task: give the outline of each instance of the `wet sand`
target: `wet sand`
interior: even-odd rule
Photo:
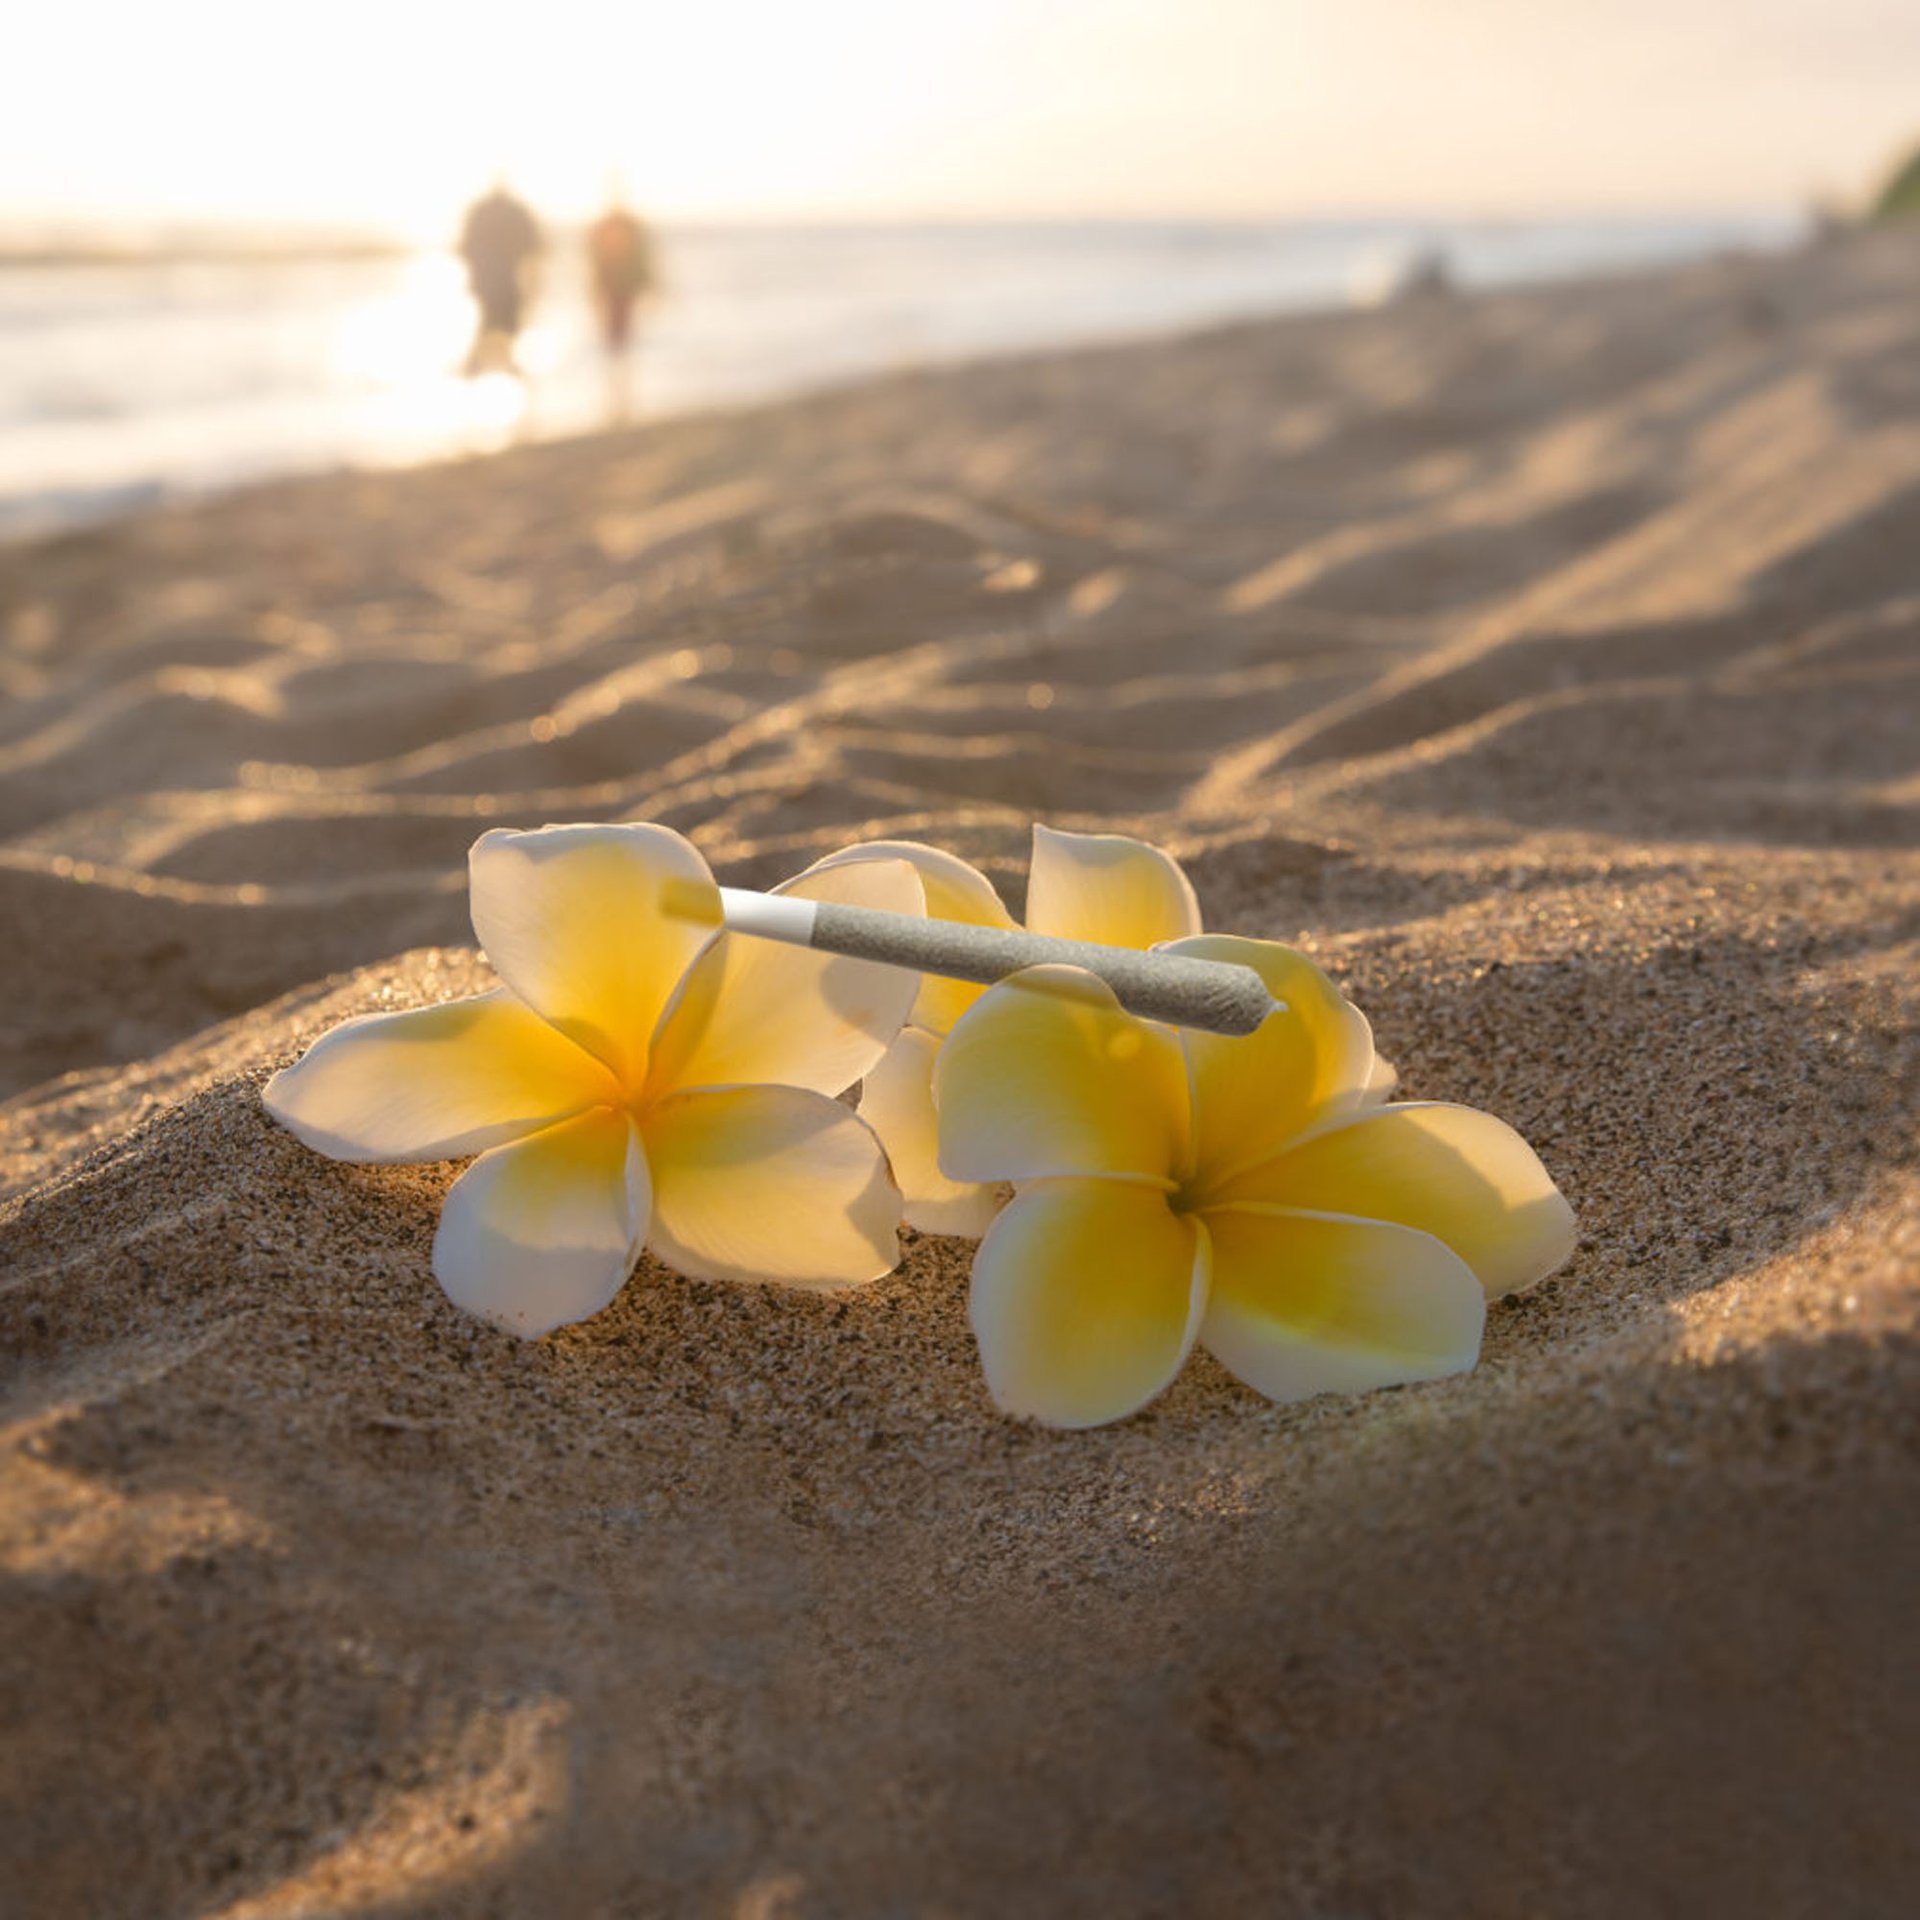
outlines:
[[[0,1910],[65,1915],[1505,1915],[1896,1914],[1919,1902],[1920,1182],[1914,1170],[1920,779],[1920,238],[1892,233],[1811,254],[1006,362],[410,474],[287,483],[0,555],[0,1331]],[[461,860],[484,826],[648,817],[688,831],[727,881],[764,885],[851,838],[910,834],[978,859],[1017,903],[1032,818],[1151,836],[1187,862],[1211,926],[1295,941],[1343,979],[1412,1094],[1490,1107],[1533,1140],[1581,1215],[1582,1250],[1538,1292],[1495,1308],[1480,1370],[1435,1386],[1276,1410],[1202,1360],[1147,1414],[1098,1434],[1050,1435],[993,1414],[965,1326],[965,1245],[921,1237],[893,1277],[842,1301],[640,1275],[599,1319],[528,1348],[448,1308],[427,1263],[446,1168],[352,1169],[313,1158],[263,1117],[259,1083],[339,1016],[471,990]]]

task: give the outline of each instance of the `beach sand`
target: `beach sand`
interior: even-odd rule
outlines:
[[[0,555],[0,1179],[0,1910],[23,1916],[616,1915],[1895,1915],[1920,1906],[1920,1186],[1914,1156],[1920,869],[1920,238],[1888,233],[1805,254],[904,376],[772,408],[409,473],[285,483]],[[474,989],[462,856],[485,826],[646,817],[688,831],[728,882],[765,885],[854,837],[920,836],[984,863],[1017,904],[1030,820],[1150,836],[1188,863],[1210,925],[1300,944],[1365,1007],[1407,1093],[1489,1107],[1532,1140],[1580,1213],[1581,1251],[1537,1292],[1495,1308],[1478,1372],[1422,1388],[1273,1409],[1202,1359],[1144,1416],[1090,1435],[1040,1432],[993,1413],[966,1328],[964,1244],[913,1236],[897,1274],[843,1300],[688,1282],[651,1265],[593,1322],[525,1346],[450,1309],[427,1258],[448,1168],[349,1168],[315,1158],[264,1118],[258,1085],[335,1019]]]

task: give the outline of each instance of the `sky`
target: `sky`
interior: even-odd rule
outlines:
[[[1481,215],[1784,208],[1865,194],[1920,132],[1920,0],[688,0],[666,7],[635,0],[338,0],[298,7],[257,0],[64,0],[19,8],[7,27],[8,75],[0,80],[0,219],[321,223],[433,235],[486,178],[502,170],[548,213],[587,212],[616,168],[640,203],[666,218],[1277,217],[1403,212]]]

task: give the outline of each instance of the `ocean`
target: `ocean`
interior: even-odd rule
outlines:
[[[460,377],[472,323],[460,265],[444,253],[350,259],[146,259],[0,267],[0,537],[33,535],[251,478],[352,465],[397,465],[591,429],[609,419],[610,387],[585,302],[578,239],[557,236],[520,358],[528,379]],[[1131,223],[666,229],[659,237],[665,290],[643,324],[629,398],[638,418],[764,399],[877,372],[1027,348],[1109,340],[1269,313],[1335,307],[1383,297],[1422,259],[1441,258],[1455,284],[1481,287],[1678,261],[1728,249],[1790,244],[1799,224],[1784,216],[1508,222]]]

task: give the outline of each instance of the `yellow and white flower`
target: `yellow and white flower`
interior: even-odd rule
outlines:
[[[1036,823],[1032,831],[1026,926],[1038,935],[1146,950],[1201,935],[1203,921],[1194,889],[1178,863],[1162,849],[1124,835],[1070,833]],[[904,1195],[906,1223],[924,1231],[976,1238],[987,1230],[1002,1202],[996,1186],[951,1178],[940,1167],[933,1076],[943,1038],[986,988],[927,976],[901,1035],[863,1084],[859,1108],[883,1140]],[[950,853],[914,842],[890,841],[859,844],[832,856],[823,866],[879,860],[907,860],[920,875],[930,918],[1010,928],[1015,924],[987,876]],[[1376,1057],[1368,1097],[1384,1100],[1393,1087],[1393,1069]]]
[[[1371,1034],[1364,1019],[1309,960],[1278,944],[1218,936],[1178,940],[1172,951],[1254,966],[1284,1008],[1244,1039],[1174,1031],[1124,1013],[1103,983],[1076,969],[1036,968],[990,990],[948,1032],[934,1071],[941,1169],[954,1183],[1014,1182],[1015,1197],[989,1228],[973,1263],[971,1311],[989,1387],[1002,1409],[1068,1428],[1101,1424],[1138,1410],[1168,1386],[1198,1342],[1249,1385],[1278,1402],[1430,1379],[1471,1368],[1478,1356],[1486,1300],[1533,1284],[1562,1263],[1575,1243],[1571,1210],[1528,1145],[1503,1122],[1463,1106],[1381,1103]]]
[[[1201,917],[1194,891],[1179,865],[1161,850],[1125,836],[1076,834],[1034,825],[1025,924],[1037,934],[1143,949],[1200,933]],[[986,988],[925,976],[906,1028],[863,1084],[859,1107],[885,1145],[905,1199],[905,1220],[923,1231],[977,1237],[987,1229],[1002,1201],[995,1186],[950,1178],[939,1167],[932,1076],[943,1038]],[[930,918],[1005,928],[1016,925],[987,876],[951,853],[910,841],[866,842],[833,855],[825,866],[905,859],[919,873]]]
[[[717,889],[702,856],[678,833],[653,825],[584,825],[484,834],[469,854],[474,933],[504,985],[492,992],[430,1008],[354,1019],[326,1034],[264,1089],[266,1109],[308,1145],[342,1161],[412,1163],[479,1155],[448,1190],[432,1253],[436,1278],[459,1306],[529,1337],[598,1312],[619,1292],[643,1246],[686,1275],[835,1288],[876,1279],[897,1263],[900,1198],[870,1127],[834,1098],[878,1062],[909,1011],[918,983],[913,974],[724,934]],[[921,914],[924,892],[910,864],[885,860],[811,870],[783,888],[805,897]]]

